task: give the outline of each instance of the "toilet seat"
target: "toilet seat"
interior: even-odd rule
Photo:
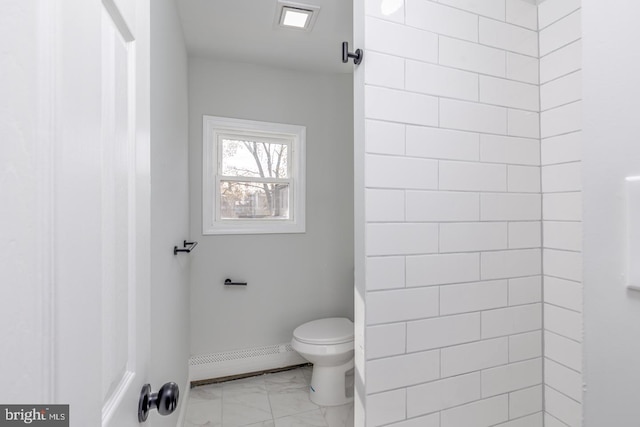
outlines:
[[[337,360],[341,362],[345,359],[353,358],[354,341],[350,341],[338,344],[311,344],[300,341],[294,338],[292,342],[293,349],[302,354],[312,355],[321,357],[321,360],[316,360],[316,364],[323,365],[327,363],[333,364]],[[325,361],[322,357],[332,356],[331,361]]]
[[[296,328],[293,333],[294,338],[298,341],[302,343],[318,345],[343,344],[354,340],[354,325],[348,318],[326,318],[308,322]]]

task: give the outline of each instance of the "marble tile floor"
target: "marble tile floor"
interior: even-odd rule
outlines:
[[[311,366],[216,384],[194,387],[190,392],[185,423],[183,427],[346,427],[352,427],[354,415],[353,404],[335,407],[320,407],[310,401],[308,388],[311,376]]]

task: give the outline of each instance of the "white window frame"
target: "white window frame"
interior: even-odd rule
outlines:
[[[204,235],[231,234],[303,233],[306,231],[305,211],[306,175],[306,127],[301,126],[204,115],[203,120],[203,144],[202,219]],[[259,140],[268,140],[275,143],[288,145],[288,157],[289,177],[281,181],[290,183],[289,219],[222,219],[220,212],[220,196],[219,192],[221,177],[218,173],[222,163],[220,137],[242,138],[243,136]],[[238,181],[247,181],[240,177]]]

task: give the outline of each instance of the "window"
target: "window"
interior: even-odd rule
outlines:
[[[203,234],[299,233],[305,231],[305,145],[306,127],[208,116],[203,117]]]

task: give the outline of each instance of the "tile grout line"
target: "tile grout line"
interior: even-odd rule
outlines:
[[[546,363],[545,362],[545,344],[544,335],[545,325],[544,306],[545,300],[544,285],[545,281],[544,270],[544,201],[544,192],[542,174],[542,142],[543,138],[542,131],[542,86],[541,82],[542,60],[540,52],[540,21],[539,6],[537,7],[538,61],[538,102],[540,111],[538,125],[539,129],[539,154],[540,164],[539,168],[540,200],[540,257],[541,279],[540,287],[541,303],[541,337],[540,341],[542,361],[542,399],[543,427],[544,425],[544,414],[546,413],[545,374]]]

